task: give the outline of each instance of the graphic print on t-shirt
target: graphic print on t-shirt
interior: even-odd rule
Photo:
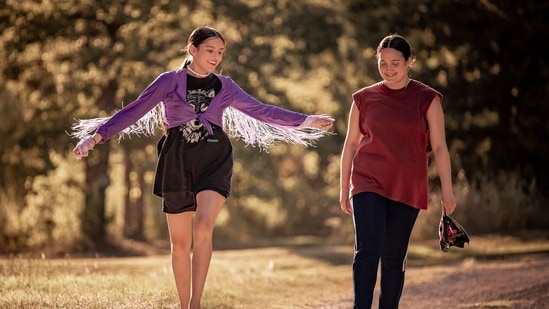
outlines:
[[[193,90],[187,90],[187,101],[194,109],[196,113],[202,113],[206,111],[211,101],[215,95],[215,90],[213,89],[208,90],[200,89]],[[202,139],[208,134],[203,125],[198,119],[194,119],[182,125],[180,129],[182,133],[183,138],[189,143],[193,143],[197,142]]]

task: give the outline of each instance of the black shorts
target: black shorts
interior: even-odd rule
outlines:
[[[213,135],[209,135],[196,143],[189,143],[183,140],[179,127],[169,129],[167,137],[163,137],[159,142],[158,147],[159,157],[156,170],[153,194],[163,198],[163,212],[172,214],[196,210],[196,194],[204,190],[213,190],[227,198],[230,193],[230,189],[233,165],[232,146],[227,135],[220,127],[213,125]]]

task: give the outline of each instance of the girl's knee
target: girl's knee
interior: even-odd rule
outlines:
[[[172,241],[171,246],[171,251],[172,255],[181,255],[190,254],[191,248],[191,241],[184,240],[182,241]]]
[[[194,241],[195,245],[198,243],[206,242],[210,242],[212,241],[213,231],[213,227],[208,224],[201,223],[196,221],[195,225],[194,230],[193,236],[194,234]]]

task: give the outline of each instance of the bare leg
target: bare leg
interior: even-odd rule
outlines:
[[[177,214],[166,214],[171,244],[172,267],[177,290],[178,292],[181,309],[187,309],[189,306],[191,286],[191,261],[190,252],[192,241],[192,220],[193,212],[185,212]]]
[[[216,218],[226,198],[214,191],[206,190],[197,194],[197,208],[195,217],[194,232],[194,240],[192,262],[192,295],[189,309],[199,309],[202,295],[212,255],[212,239],[214,226]]]

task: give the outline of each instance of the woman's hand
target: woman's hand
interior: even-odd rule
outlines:
[[[457,202],[453,192],[444,193],[443,191],[442,197],[442,201],[441,199],[442,206],[446,214],[449,215],[453,213],[457,205]]]
[[[348,215],[352,215],[352,207],[351,200],[348,196],[348,192],[344,192],[343,189],[340,193],[340,206],[343,212],[347,214]]]

